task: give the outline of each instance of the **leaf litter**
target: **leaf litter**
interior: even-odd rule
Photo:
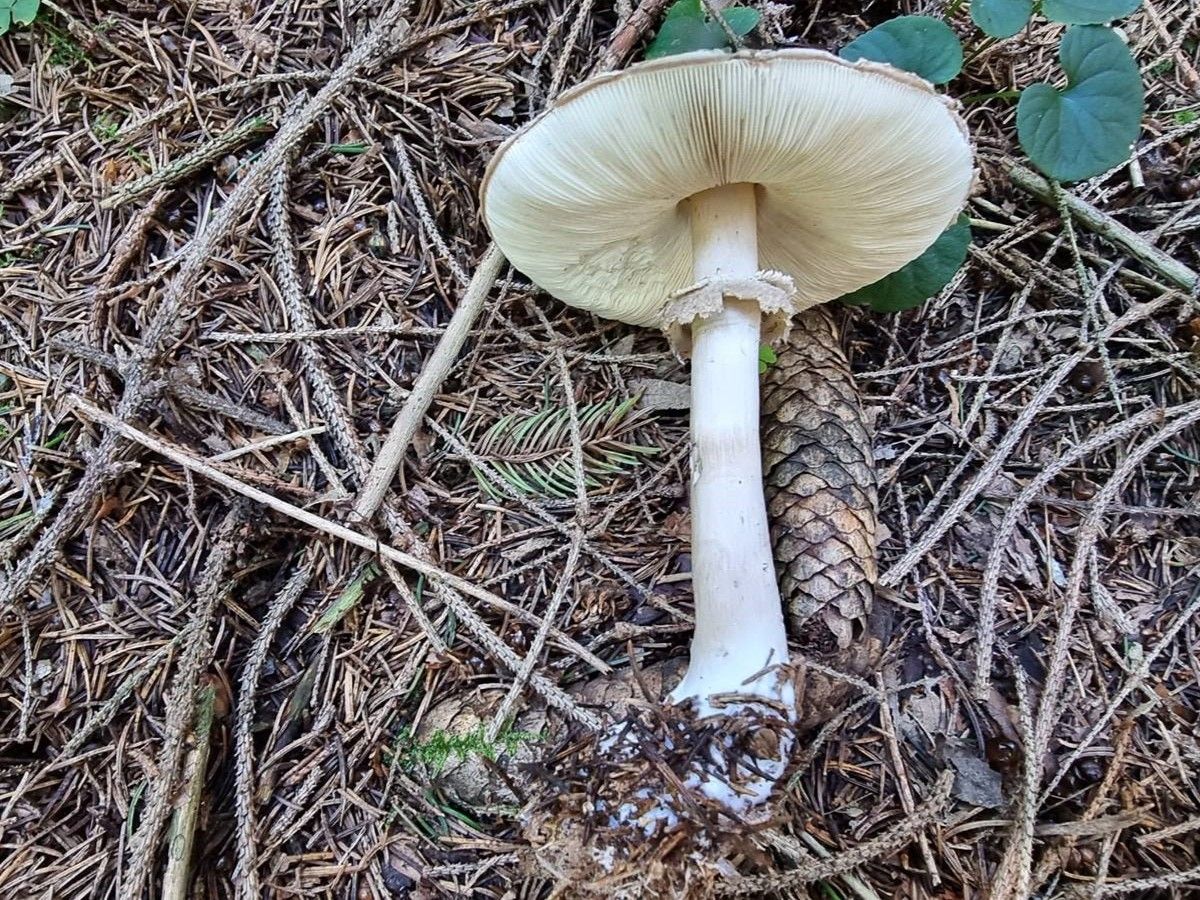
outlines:
[[[586,688],[601,668],[653,670],[685,653],[687,636],[686,415],[676,398],[630,418],[620,440],[655,450],[586,483],[587,503],[551,496],[470,474],[469,437],[514,413],[567,406],[555,354],[563,354],[577,408],[634,400],[641,380],[674,380],[658,338],[590,319],[542,298],[509,272],[419,429],[376,535],[495,596],[465,619],[451,595],[403,570],[377,571],[371,554],[256,505],[136,446],[111,453],[101,428],[73,412],[72,396],[112,409],[132,384],[142,398],[120,415],[200,459],[242,450],[214,468],[285,501],[343,520],[355,487],[460,297],[456,268],[472,269],[486,245],[475,198],[486,155],[560,86],[581,81],[606,52],[620,7],[527,1],[485,7],[207,4],[96,11],[68,2],[0,40],[0,332],[0,556],[10,588],[0,635],[0,822],[9,861],[0,865],[3,896],[135,896],[167,876],[195,896],[544,896],[553,886],[522,841],[521,809],[489,800],[550,776],[504,743],[522,719],[595,711]],[[878,430],[883,524],[879,689],[810,670],[811,697],[834,696],[795,763],[782,815],[741,870],[790,892],[815,879],[842,895],[997,896],[1188,892],[1196,881],[1200,699],[1196,390],[1200,310],[1159,274],[1010,183],[1007,165],[1019,155],[1010,87],[1055,79],[1058,26],[1038,21],[1012,39],[978,44],[954,87],[966,110],[980,153],[982,190],[968,208],[975,234],[967,266],[933,302],[897,317],[846,311],[851,359]],[[1198,124],[1180,113],[1194,107],[1197,14],[1187,4],[1148,3],[1123,26],[1147,84],[1147,119],[1130,165],[1070,190],[1196,271]],[[905,8],[837,3],[764,15],[763,28],[833,50]],[[506,784],[478,808],[397,747],[417,733],[432,748],[480,749],[474,775]],[[441,704],[508,692],[525,685],[508,711],[489,703],[460,742],[422,725]],[[260,208],[270,192],[253,165],[283,139],[290,250]],[[224,136],[259,115],[275,130],[212,157]],[[181,827],[194,842],[191,867],[168,866],[167,839]],[[102,202],[157,172],[162,179],[111,211]],[[397,184],[393,139],[410,155],[416,185]],[[202,779],[187,770],[198,739],[210,743]],[[1055,374],[1082,348],[1088,379]],[[950,805],[924,813],[951,768]],[[312,128],[287,129],[296,108],[312,109]],[[100,480],[84,472],[101,453],[112,454]],[[976,658],[984,637],[994,649],[986,676]],[[315,330],[294,320],[295,301],[308,308]],[[948,20],[964,36],[970,21],[961,7]],[[211,726],[195,720],[212,696]]]

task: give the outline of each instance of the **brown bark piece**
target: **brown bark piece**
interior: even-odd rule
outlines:
[[[796,317],[788,341],[778,350],[778,360],[764,375],[762,399],[764,475],[772,542],[790,631],[803,644],[818,649],[829,641],[814,640],[812,618],[820,619],[832,633],[839,648],[848,648],[865,621],[877,575],[876,554],[877,491],[870,436],[834,318],[825,307],[815,307]]]

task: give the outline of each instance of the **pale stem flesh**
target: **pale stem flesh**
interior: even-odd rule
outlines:
[[[784,704],[791,711],[794,703],[790,683],[775,667],[788,662],[787,642],[768,529],[759,436],[759,385],[760,309],[756,301],[727,299],[721,312],[697,319],[692,323],[691,404],[692,468],[691,482],[692,572],[695,622],[688,673],[671,695],[675,702],[694,697],[702,714],[733,711],[709,700],[713,695],[731,693],[750,694]],[[756,194],[752,184],[732,184],[705,191],[689,198],[695,278],[753,276],[758,270]]]

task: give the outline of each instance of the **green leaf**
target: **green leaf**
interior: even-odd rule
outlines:
[[[313,634],[322,634],[329,632],[363,597],[369,584],[380,574],[380,570],[373,564],[369,563],[360,572],[341,592],[336,600],[322,615],[312,629]]]
[[[26,25],[30,24],[34,19],[38,11],[40,4],[40,0],[11,0],[11,16],[14,21],[21,24]]]
[[[970,8],[971,19],[988,35],[997,38],[1006,38],[1017,34],[1027,23],[1032,15],[1033,7],[1033,0],[972,0]]]
[[[1044,0],[1041,9],[1042,14],[1053,21],[1069,24],[1103,24],[1128,15],[1138,8],[1142,0]]]
[[[746,35],[756,27],[761,17],[758,10],[746,7],[732,7],[722,11],[722,16],[733,32],[740,37]]]
[[[866,59],[889,64],[913,73],[935,84],[946,83],[958,74],[963,64],[962,46],[952,29],[940,20],[924,16],[902,16],[890,20],[870,30],[842,48],[839,55],[850,61]]]
[[[953,277],[965,260],[971,236],[967,215],[960,215],[954,224],[941,234],[925,252],[899,270],[842,298],[843,302],[855,305],[868,305],[877,312],[895,312],[916,307],[939,292]]]
[[[665,19],[668,20],[676,18],[705,18],[705,14],[702,6],[701,0],[678,0],[668,9]]]
[[[729,47],[729,37],[719,23],[707,17],[699,0],[678,0],[670,8],[657,35],[647,49],[645,57],[649,59],[706,49],[723,49]],[[722,17],[736,35],[741,36],[750,32],[757,24],[760,18],[759,11],[750,8],[732,7],[722,11]]]
[[[759,362],[758,369],[760,374],[765,373],[768,368],[776,363],[778,358],[776,352],[773,347],[767,344],[760,345],[758,360]]]
[[[1061,182],[1079,181],[1105,172],[1126,159],[1139,132],[1143,109],[1143,90],[1139,70],[1127,47],[1112,29],[1092,25],[1071,27],[1060,45],[1061,64],[1068,77],[1068,87],[1061,92],[1048,84],[1033,84],[1022,93],[1017,110],[1018,137],[1022,147],[1034,164],[1050,177]]]

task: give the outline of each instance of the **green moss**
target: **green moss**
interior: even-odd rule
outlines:
[[[524,744],[541,739],[544,734],[517,730],[506,727],[501,730],[494,741],[487,741],[485,725],[481,723],[469,731],[459,734],[455,734],[442,730],[435,731],[423,740],[418,741],[408,728],[404,729],[399,736],[393,751],[403,769],[411,770],[420,766],[436,775],[453,762],[466,760],[472,757],[484,757],[494,761],[502,754],[511,755]]]
[[[68,68],[78,63],[91,63],[88,54],[67,33],[47,24],[45,29],[49,46],[51,50],[49,58],[51,64],[58,67]]]
[[[120,123],[113,118],[106,114],[101,114],[92,124],[92,133],[103,143],[110,143],[118,137],[121,127]]]

